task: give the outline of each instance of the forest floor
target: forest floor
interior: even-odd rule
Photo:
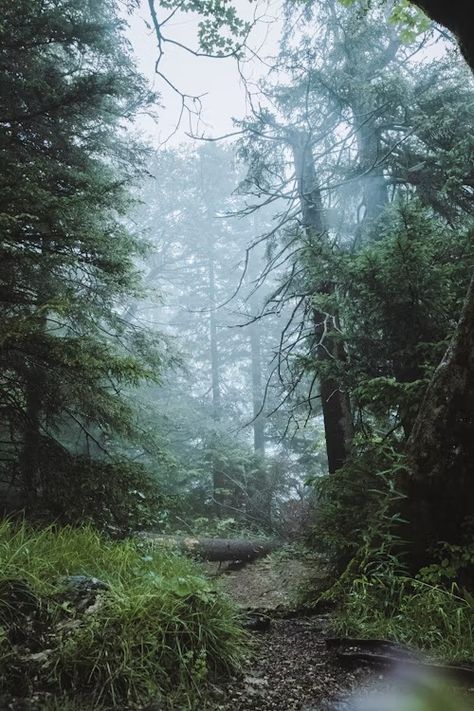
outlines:
[[[371,687],[383,677],[361,670],[347,671],[326,647],[325,638],[329,633],[329,617],[323,614],[308,616],[296,610],[297,589],[311,575],[309,566],[299,560],[290,559],[278,560],[270,556],[249,564],[238,570],[228,570],[219,575],[223,587],[255,623],[256,629],[251,629],[253,651],[242,675],[216,691],[212,709],[218,711],[322,711],[347,708],[347,699],[353,691]]]

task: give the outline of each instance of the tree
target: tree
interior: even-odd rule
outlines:
[[[134,434],[132,411],[120,393],[124,386],[137,384],[142,378],[159,379],[164,358],[154,342],[119,316],[118,303],[142,292],[135,261],[144,251],[143,241],[125,226],[124,216],[131,203],[129,187],[139,174],[135,167],[144,154],[142,147],[125,136],[124,128],[139,107],[148,105],[152,98],[133,64],[113,2],[98,0],[85,4],[76,0],[60,0],[43,4],[22,0],[14,6],[4,2],[1,30],[3,56],[1,75],[2,104],[0,128],[3,157],[1,215],[3,229],[0,262],[1,335],[0,360],[2,467],[11,487],[20,493],[19,503],[31,512],[41,506],[66,519],[86,514],[82,508],[87,487],[95,488],[99,508],[103,492],[114,486],[132,499],[146,477],[141,467],[120,459],[114,434],[124,438]],[[113,504],[114,496],[109,496],[104,516]]]
[[[472,34],[469,23],[469,17],[465,3],[461,0],[456,0],[447,4],[441,0],[409,0],[414,4],[420,8],[434,21],[448,28],[455,36],[459,40],[460,48],[468,64],[474,69],[474,46]]]
[[[328,2],[298,29],[303,35],[302,46],[282,50],[279,61],[281,67],[290,67],[291,78],[262,88],[268,104],[242,125],[247,137],[241,153],[250,163],[248,187],[257,202],[283,204],[280,225],[268,235],[281,240],[281,250],[276,253],[289,267],[279,286],[269,298],[269,311],[276,303],[292,303],[291,323],[284,330],[286,340],[279,351],[290,375],[288,388],[300,383],[304,374],[313,371],[307,402],[312,407],[314,385],[317,379],[325,427],[329,469],[332,473],[342,466],[349,454],[353,428],[347,381],[347,353],[339,311],[342,294],[337,282],[338,261],[344,252],[362,247],[364,241],[377,238],[378,223],[393,196],[389,194],[391,184],[388,159],[400,138],[392,129],[408,88],[392,75],[408,63],[408,52],[394,32],[378,22],[379,16],[370,21],[351,10],[344,11],[337,2]],[[363,50],[371,41],[377,49],[375,58]],[[413,122],[406,121],[401,130],[413,133]],[[314,26],[325,29],[324,33],[314,32]]]

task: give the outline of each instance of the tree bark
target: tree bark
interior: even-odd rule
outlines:
[[[416,5],[426,13],[431,19],[447,28],[455,35],[458,40],[461,51],[469,66],[474,70],[474,35],[472,23],[472,6],[465,0],[420,0],[411,0],[412,3]]]
[[[329,473],[333,473],[342,467],[348,456],[353,435],[353,426],[349,398],[344,386],[337,377],[324,374],[320,377],[320,393],[324,424]],[[323,206],[309,140],[303,132],[291,131],[290,141],[293,152],[303,224],[307,232],[309,241],[314,243],[328,232],[323,215]],[[325,367],[332,366],[336,369],[343,369],[346,361],[346,353],[340,334],[339,320],[337,309],[330,313],[326,313],[314,307],[313,312],[314,331],[313,350],[315,358]],[[330,296],[336,291],[333,280],[314,285],[314,294]]]
[[[208,281],[210,314],[209,315],[209,334],[211,377],[212,407],[212,415],[216,428],[220,422],[221,414],[221,404],[219,359],[216,308],[217,303],[216,294],[214,259],[214,252],[211,244],[208,265]],[[225,513],[227,478],[218,459],[213,451],[212,459],[213,495],[215,512],[220,519]],[[214,450],[218,443],[217,431],[215,431],[211,443]]]
[[[263,386],[261,352],[261,344],[259,328],[259,322],[252,322],[250,326],[251,367],[252,389],[254,451],[258,459],[257,464],[248,484],[246,510],[250,523],[260,522],[266,526],[271,526],[271,518],[273,490],[265,461],[265,435],[264,416],[261,411],[263,399]]]
[[[388,203],[388,191],[384,173],[384,165],[379,163],[381,156],[380,143],[380,132],[374,114],[374,108],[355,98],[350,102],[354,117],[358,152],[358,160],[361,172],[362,202],[364,209],[364,213],[359,232],[369,230],[373,224],[379,217]]]
[[[263,397],[263,388],[260,335],[258,322],[254,321],[249,325],[250,333],[251,365],[252,393],[253,419],[253,429],[254,449],[255,453],[263,457],[265,454],[265,441],[264,420],[263,413],[261,412]]]
[[[246,513],[250,524],[260,523],[267,527],[271,527],[271,521],[273,489],[265,459],[265,417],[262,411],[264,396],[261,348],[261,321],[255,320],[249,324],[250,357],[250,367],[253,417],[252,422],[254,452],[257,458],[256,466],[248,479],[246,495]],[[259,307],[252,292],[254,279],[258,274],[258,251],[254,251],[254,258],[249,265],[247,277],[248,283],[251,293],[249,297],[250,314],[258,313]]]
[[[407,496],[406,505],[413,568],[423,564],[427,558],[427,550],[439,541],[462,543],[467,532],[465,527],[474,509],[474,283],[473,277],[458,325],[446,354],[435,372],[420,409],[408,443],[408,454],[409,472],[402,486]]]

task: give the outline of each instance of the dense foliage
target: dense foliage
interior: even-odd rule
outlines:
[[[181,116],[199,117],[201,98],[184,94],[165,76],[162,58],[171,46],[194,56],[244,57],[251,26],[228,0],[147,1],[84,0],[0,0],[0,156],[0,491],[2,510],[47,528],[4,522],[0,527],[0,680],[7,691],[71,696],[86,691],[91,704],[195,703],[209,678],[237,667],[246,641],[233,608],[193,564],[133,540],[112,543],[103,532],[124,538],[143,527],[205,535],[263,534],[304,540],[317,554],[319,583],[309,591],[309,601],[335,605],[334,627],[343,634],[391,638],[452,659],[472,658],[474,647],[473,459],[474,455],[474,176],[474,96],[472,80],[452,45],[410,3],[325,0],[285,4],[281,45],[266,78],[248,92],[248,116],[236,122],[236,144],[148,149],[134,138],[133,121],[157,102],[137,70],[126,36],[125,14],[146,8],[157,41],[156,74],[181,100]],[[178,11],[196,19],[199,49],[187,47],[168,33]],[[86,597],[79,599],[73,586],[85,583]]]
[[[122,306],[142,291],[134,260],[143,253],[144,242],[127,227],[123,216],[130,205],[129,184],[138,176],[143,150],[124,130],[138,108],[153,100],[140,76],[135,71],[114,2],[81,3],[74,0],[40,3],[24,0],[19,4],[3,3],[1,30],[2,60],[1,80],[2,108],[1,126],[2,168],[0,284],[1,314],[1,413],[2,487],[11,505],[44,511],[58,518],[81,520],[85,507],[90,517],[102,518],[100,507],[70,503],[95,480],[94,488],[109,492],[105,518],[114,520],[112,485],[123,492],[130,508],[143,473],[129,462],[121,462],[120,449],[114,445],[114,435],[125,438],[135,435],[131,408],[121,394],[124,385],[137,385],[142,378],[158,380],[164,358],[151,337],[127,322]],[[124,524],[123,515],[118,513],[116,523]]]
[[[307,384],[308,418],[315,417],[314,400],[319,399],[323,415],[329,476],[310,478],[318,493],[311,543],[325,551],[331,588],[324,598],[337,601],[343,611],[344,629],[408,639],[400,626],[389,624],[396,608],[403,608],[408,630],[424,605],[429,608],[450,593],[441,578],[425,599],[424,581],[412,579],[427,563],[439,570],[445,545],[467,552],[472,536],[472,515],[465,503],[474,495],[467,457],[472,416],[472,392],[468,385],[471,371],[472,295],[460,319],[473,268],[472,171],[472,79],[448,51],[433,63],[423,53],[423,43],[430,44],[429,34],[418,46],[411,44],[417,34],[400,36],[389,18],[389,6],[361,7],[330,1],[312,4],[297,25],[289,9],[286,40],[273,80],[262,84],[263,101],[242,124],[241,156],[250,164],[245,187],[257,207],[271,200],[280,207],[278,230],[267,233],[272,252],[281,254],[280,284],[267,300],[268,310],[290,304],[293,309],[280,346],[280,362],[289,398],[297,399],[296,387]],[[472,600],[464,589],[472,586],[472,565],[468,562],[448,580],[459,584],[449,617],[450,630],[444,629],[441,620],[419,619],[418,642],[430,648],[448,638],[452,653],[463,655],[471,648]],[[439,453],[437,465],[421,470],[429,451],[420,452],[414,432],[423,431],[422,404],[440,378],[438,366],[454,334],[454,344],[443,362],[446,373],[449,353],[456,352],[453,380],[437,393],[437,431],[424,437]],[[467,634],[461,650],[455,651],[456,615],[465,620]],[[449,422],[442,425],[443,412],[463,424],[451,435]],[[383,584],[395,590],[393,607],[386,599]]]

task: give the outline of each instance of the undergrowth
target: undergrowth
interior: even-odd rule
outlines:
[[[216,538],[239,538],[245,540],[253,540],[257,537],[261,539],[266,539],[271,537],[268,531],[264,530],[263,528],[251,527],[244,521],[231,517],[220,519],[212,518],[201,516],[184,520],[176,516],[174,521],[169,524],[164,533],[172,535],[189,535]]]
[[[339,609],[334,618],[334,630],[339,634],[354,637],[389,639],[418,648],[437,658],[453,661],[472,661],[474,657],[474,606],[472,597],[453,583],[449,589],[426,583],[422,580],[387,570],[376,573],[362,573],[353,579],[348,589],[341,595]]]
[[[449,660],[474,660],[474,597],[469,591],[467,570],[474,560],[473,545],[457,546],[441,545],[426,554],[431,563],[415,575],[406,568],[404,553],[407,545],[402,537],[405,523],[399,513],[404,496],[397,490],[396,482],[405,465],[404,458],[387,444],[369,446],[342,469],[322,482],[319,491],[318,519],[312,536],[320,543],[325,556],[322,562],[327,578],[317,583],[322,590],[315,602],[336,606],[332,627],[337,634],[356,637],[389,639],[418,648],[434,657]]]
[[[191,708],[211,676],[237,668],[245,649],[246,640],[232,603],[214,588],[193,562],[168,551],[160,551],[130,540],[111,542],[91,528],[47,528],[39,531],[5,522],[0,525],[0,680],[4,690],[17,693],[20,688],[24,694],[45,691],[55,694],[87,694],[88,700],[95,705],[139,704],[166,697],[173,708]],[[89,601],[85,609],[79,609],[68,594],[69,576],[92,576],[104,583],[104,588]]]

